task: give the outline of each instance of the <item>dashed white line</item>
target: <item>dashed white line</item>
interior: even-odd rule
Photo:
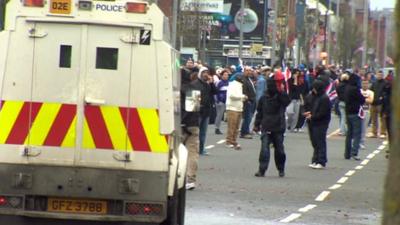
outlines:
[[[348,177],[344,177],[340,178],[337,182],[337,183],[342,184],[344,184],[348,179]]]
[[[377,154],[381,153],[380,152],[380,150],[376,150],[372,153]]]
[[[314,208],[318,206],[314,204],[310,204],[306,206],[302,208],[301,208],[297,211],[302,212],[304,213],[309,211],[310,210],[314,209]]]
[[[336,184],[328,188],[331,190],[335,190],[338,189],[342,187],[342,185],[338,184]]]
[[[367,159],[371,159],[374,158],[376,154],[372,153],[368,155],[367,158]]]
[[[297,218],[301,217],[302,214],[298,213],[294,213],[290,215],[284,219],[280,220],[280,222],[285,223],[289,223],[294,220],[299,219]]]
[[[378,147],[378,150],[383,150],[387,147],[384,145],[382,145]]]
[[[210,146],[206,146],[205,149],[210,149],[215,147],[215,145],[208,145]]]
[[[216,143],[218,144],[222,144],[226,142],[226,140],[221,140]]]
[[[364,168],[364,166],[356,166],[355,169],[360,170]]]
[[[382,145],[383,144],[384,145],[388,145],[389,142],[387,141],[383,141]]]
[[[370,160],[367,159],[363,160],[360,164],[365,166],[366,165],[370,162],[368,161]]]
[[[348,176],[348,177],[353,175],[353,174],[357,171],[352,170],[348,171],[345,175],[346,176]]]
[[[319,196],[314,200],[316,201],[320,201],[320,202],[325,200],[325,199],[328,195],[329,197],[330,191],[325,191],[321,192]]]

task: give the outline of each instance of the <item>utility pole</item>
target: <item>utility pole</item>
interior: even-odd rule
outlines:
[[[328,62],[330,65],[332,57],[331,54],[331,40],[332,42],[331,33],[331,25],[330,21],[331,17],[330,18],[331,14],[330,15],[329,13],[327,22],[328,32],[327,36],[328,42],[327,52],[328,54]],[[331,12],[332,8],[332,0],[329,0],[328,12]]]
[[[283,52],[283,56],[282,60],[287,60],[285,54],[286,56],[286,52],[288,47],[289,29],[288,27],[289,19],[289,14],[291,11],[291,7],[290,0],[287,0],[287,9],[285,21],[286,25],[285,23],[285,40],[284,40],[285,42]]]
[[[369,9],[368,11],[369,4],[369,0],[364,0],[364,4],[363,27],[363,43],[362,60],[362,66],[364,66],[366,65],[367,55],[367,48],[368,36],[367,38],[368,32],[368,15]]]
[[[243,30],[244,16],[244,10],[245,0],[241,0],[241,6],[239,15],[240,21],[240,30],[239,47],[239,60],[242,60],[243,54],[243,38],[244,34]]]
[[[386,66],[387,51],[387,47],[388,33],[389,29],[388,22],[388,16],[386,13],[385,18],[385,30],[384,45],[384,53],[383,68],[387,67]]]
[[[313,68],[316,68],[318,57],[318,50],[317,52],[319,37],[319,0],[317,0],[316,3],[315,21],[316,25],[316,42],[315,46],[314,53]]]
[[[278,6],[278,1],[276,0],[274,0],[273,11],[274,9],[274,17],[273,30],[272,45],[271,62],[271,66],[275,63],[276,59],[276,40],[277,24]]]
[[[380,55],[381,51],[380,50],[380,40],[381,24],[381,12],[378,12],[378,19],[377,23],[378,27],[377,38],[376,50],[376,54],[377,62],[380,63],[380,58],[381,60]]]
[[[268,5],[268,0],[264,0],[264,8],[263,12],[264,10],[263,27],[263,39],[264,45],[267,45],[267,36],[268,28],[267,30],[268,26],[268,15],[269,17],[268,12],[269,14]]]
[[[178,0],[173,0],[173,4],[172,21],[172,31],[171,42],[173,47],[176,48],[176,44],[177,38],[176,34],[177,32],[177,27],[178,9]]]
[[[336,16],[338,23],[337,21],[336,34],[336,40],[338,41],[339,36],[339,32],[338,32],[340,29],[341,24],[340,11],[341,0],[337,0],[336,11]],[[334,49],[335,49],[336,54],[338,52],[338,44],[336,44]],[[338,63],[339,61],[338,56],[337,58],[337,54],[335,60],[335,62]]]

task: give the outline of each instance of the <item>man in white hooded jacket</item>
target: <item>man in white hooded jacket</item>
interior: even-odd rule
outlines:
[[[243,76],[237,76],[234,81],[230,82],[227,91],[226,107],[228,128],[226,140],[226,145],[231,148],[238,150],[242,149],[238,143],[237,144],[238,131],[240,123],[242,116],[243,107],[243,103],[247,98],[247,96],[243,94]]]

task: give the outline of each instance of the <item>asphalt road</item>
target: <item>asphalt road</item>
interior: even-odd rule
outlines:
[[[312,153],[312,149],[307,132],[301,133],[287,133],[285,140],[285,150],[287,155],[286,172],[286,177],[280,179],[271,154],[271,161],[265,178],[259,178],[254,176],[258,166],[258,158],[260,143],[258,135],[253,140],[238,139],[244,150],[238,151],[227,148],[220,140],[224,140],[224,135],[214,135],[214,126],[210,125],[207,139],[210,155],[200,157],[198,179],[197,189],[187,192],[187,204],[186,219],[187,225],[257,225],[292,224],[323,225],[380,225],[382,214],[382,198],[387,165],[384,146],[382,139],[367,139],[367,149],[359,151],[362,161],[344,160],[344,137],[332,135],[328,138],[328,161],[327,168],[323,170],[316,170],[308,168]],[[338,122],[333,119],[328,134],[336,130]]]

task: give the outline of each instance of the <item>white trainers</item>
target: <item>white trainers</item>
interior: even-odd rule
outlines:
[[[318,164],[315,163],[311,163],[313,164],[309,164],[308,167],[313,168]]]
[[[320,164],[317,164],[311,168],[316,169],[323,169],[326,167]]]
[[[194,182],[192,183],[186,183],[186,188],[187,190],[191,190],[195,189],[196,186]]]

